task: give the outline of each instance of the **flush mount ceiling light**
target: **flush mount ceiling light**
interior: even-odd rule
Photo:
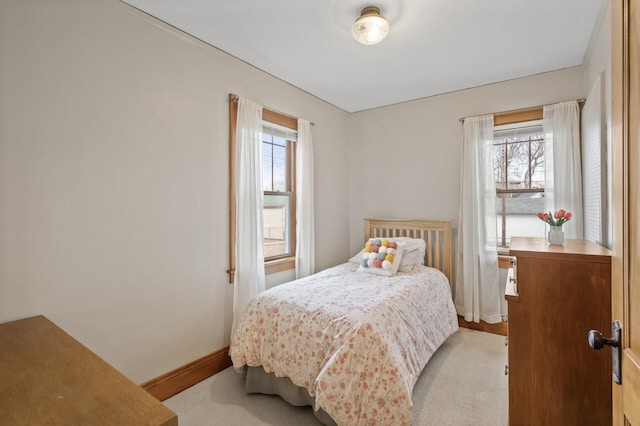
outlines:
[[[386,20],[380,13],[380,8],[373,6],[369,6],[362,9],[360,17],[355,22],[352,27],[352,33],[355,40],[364,45],[373,45],[382,41],[389,34],[389,24]]]

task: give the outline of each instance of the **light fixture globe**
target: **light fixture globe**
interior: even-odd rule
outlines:
[[[381,14],[379,8],[374,6],[369,6],[362,9],[360,17],[355,22],[352,27],[352,33],[355,40],[364,45],[373,45],[382,41],[389,34],[389,24]]]

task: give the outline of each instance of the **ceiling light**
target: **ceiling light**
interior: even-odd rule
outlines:
[[[352,27],[352,32],[354,39],[360,43],[367,45],[373,45],[378,43],[384,39],[389,33],[389,24],[386,20],[380,13],[380,8],[373,6],[369,6],[362,9],[360,17],[355,22]]]

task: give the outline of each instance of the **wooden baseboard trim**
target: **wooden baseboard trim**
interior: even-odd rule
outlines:
[[[507,336],[507,322],[503,321],[499,323],[495,324],[490,324],[485,322],[481,320],[480,323],[471,322],[467,322],[462,316],[458,315],[458,322],[460,327],[468,328],[470,329],[482,331],[503,336]]]
[[[233,364],[228,354],[229,346],[221,349],[178,368],[163,375],[139,385],[157,399],[163,401],[176,394],[223,370]]]

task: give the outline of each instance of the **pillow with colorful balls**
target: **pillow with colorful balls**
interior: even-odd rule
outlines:
[[[374,238],[370,238],[366,243],[358,271],[368,273],[385,276],[392,276],[397,273],[403,253],[403,246],[392,240],[388,239]]]

